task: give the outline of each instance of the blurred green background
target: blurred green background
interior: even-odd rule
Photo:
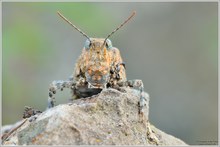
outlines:
[[[2,115],[2,125],[10,124],[15,122],[22,118],[22,114],[25,106],[31,106],[41,110],[45,110],[47,105],[48,87],[53,80],[65,80],[72,74],[76,59],[81,53],[86,38],[72,28],[55,13],[59,10],[65,16],[84,31],[91,37],[105,37],[126,18],[130,15],[133,10],[136,10],[137,14],[135,18],[110,38],[114,46],[120,49],[123,58],[126,65],[128,79],[142,79],[145,85],[145,89],[150,95],[150,122],[160,129],[183,140],[189,144],[198,144],[202,141],[217,141],[218,133],[218,91],[217,87],[218,83],[217,67],[218,57],[218,42],[217,38],[218,20],[218,2],[175,2],[155,3],[151,2],[141,3],[62,3],[46,3],[2,2],[3,14],[3,42]],[[57,94],[57,104],[62,103],[66,103],[70,95],[69,90],[65,90]]]

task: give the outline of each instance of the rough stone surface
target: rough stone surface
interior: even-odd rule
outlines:
[[[149,123],[148,118],[149,106],[148,108],[149,98],[147,100],[147,105],[145,109],[145,118],[142,122],[138,114],[138,106],[139,96],[138,91],[126,87],[124,93],[114,89],[108,89],[104,90],[99,94],[89,98],[75,100],[70,104],[62,104],[45,111],[37,117],[37,119],[31,122],[28,121],[21,127],[9,136],[8,139],[3,142],[3,145],[187,145],[182,141],[161,131]],[[149,96],[146,92],[145,97]]]

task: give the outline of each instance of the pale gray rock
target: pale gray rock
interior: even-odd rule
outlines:
[[[138,114],[138,109],[139,95],[138,91],[126,87],[124,93],[114,89],[105,89],[100,94],[87,98],[75,100],[70,104],[61,104],[45,111],[37,117],[37,119],[32,122],[27,121],[24,125],[17,130],[2,143],[5,145],[78,145],[187,145],[182,141],[161,131],[149,123],[148,117],[149,109],[149,98],[147,93],[145,93],[146,99],[146,106],[144,110],[144,120],[141,120]]]

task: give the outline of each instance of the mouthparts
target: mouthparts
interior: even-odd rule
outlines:
[[[88,82],[88,88],[92,88],[103,89],[107,88],[106,85],[107,84],[103,84],[93,83]]]

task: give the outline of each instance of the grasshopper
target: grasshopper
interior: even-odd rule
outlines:
[[[127,80],[126,75],[125,68],[125,64],[122,59],[119,49],[113,47],[112,43],[109,38],[111,36],[128,22],[131,18],[135,16],[136,12],[134,11],[127,19],[114,30],[105,38],[91,38],[81,30],[73,24],[59,12],[57,12],[59,16],[63,19],[86,38],[85,44],[82,50],[82,54],[79,57],[75,65],[75,68],[73,73],[68,80],[64,81],[54,81],[50,84],[49,89],[48,108],[55,107],[55,94],[58,89],[62,91],[65,87],[71,89],[72,96],[70,100],[88,97],[100,93],[103,89],[108,88],[114,88],[119,90],[123,87],[131,87],[135,88],[140,91],[139,114],[143,116],[143,109],[146,104],[146,99],[144,96],[144,86],[142,80]]]

